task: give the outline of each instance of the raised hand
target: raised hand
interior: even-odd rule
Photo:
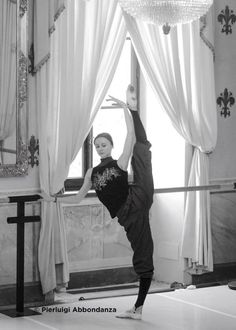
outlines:
[[[127,104],[124,102],[114,97],[109,95],[109,99],[106,100],[108,101],[112,101],[114,102],[113,105],[119,106],[123,108],[127,108]]]

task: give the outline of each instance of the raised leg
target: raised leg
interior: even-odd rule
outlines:
[[[149,209],[152,205],[153,199],[154,188],[152,171],[151,154],[150,148],[151,144],[147,139],[146,133],[138,113],[139,112],[130,110],[133,119],[135,134],[136,138],[136,142],[133,149],[133,154],[131,162],[132,168],[133,169],[134,183],[137,187],[137,194],[140,195],[140,200],[142,200]]]

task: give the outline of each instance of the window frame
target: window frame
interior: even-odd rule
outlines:
[[[64,183],[65,191],[67,192],[74,191],[78,191],[82,186],[84,181],[84,177],[86,173],[89,168],[93,167],[93,126],[90,131],[83,144],[82,151],[82,177],[71,178],[67,178]],[[131,44],[131,83],[135,88],[137,92],[138,104],[138,109],[139,107],[140,84],[140,68],[137,57],[134,50],[131,40],[129,36],[127,36],[126,40],[130,40]],[[109,108],[114,108],[114,106],[102,106],[98,111]]]

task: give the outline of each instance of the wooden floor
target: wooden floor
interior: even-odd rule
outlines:
[[[47,309],[42,307],[38,308],[39,312],[43,310],[42,315],[15,318],[11,318],[0,313],[0,329],[7,330],[44,330],[48,329],[69,330],[77,329],[96,330],[116,329],[127,330],[195,330],[236,330],[236,291],[228,289],[228,286],[218,286],[196,289],[179,289],[171,292],[153,293],[148,295],[143,312],[143,321],[118,319],[115,315],[131,307],[135,300],[135,296],[126,296],[94,299],[82,300],[78,300],[74,295],[71,301],[47,307],[52,309]]]

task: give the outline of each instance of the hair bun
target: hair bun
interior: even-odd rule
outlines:
[[[102,137],[105,138],[110,142],[112,146],[114,146],[112,136],[108,133],[104,132],[99,134],[94,138],[94,144],[96,140],[97,139]]]

